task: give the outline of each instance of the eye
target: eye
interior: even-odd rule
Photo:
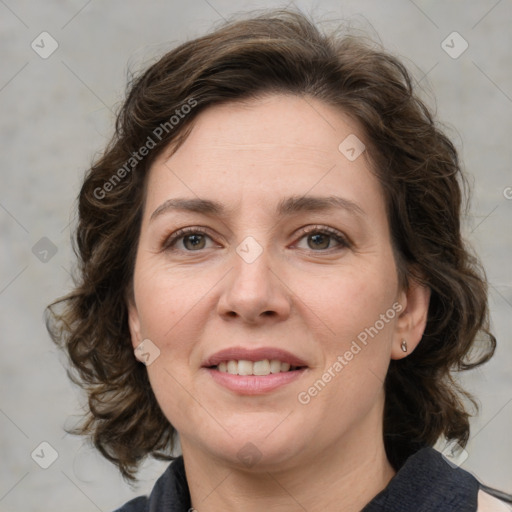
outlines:
[[[345,236],[341,232],[325,226],[313,226],[315,227],[304,228],[301,232],[302,236],[299,239],[306,239],[308,247],[306,249],[323,252],[328,249],[336,249],[333,245],[333,239],[335,246],[337,245],[338,249],[350,247],[350,244]]]
[[[162,249],[172,251],[183,250],[189,252],[198,251],[206,248],[207,239],[211,240],[211,237],[204,230],[194,227],[187,228],[184,228],[177,231],[165,239],[162,246]]]
[[[308,247],[300,247],[298,243],[296,246],[300,248],[316,252],[326,252],[329,250],[338,250],[350,247],[351,245],[347,238],[340,232],[332,228],[324,226],[312,226],[301,230],[299,240],[305,239]],[[161,245],[163,250],[168,251],[175,251],[196,252],[207,248],[208,240],[212,241],[212,238],[205,229],[196,227],[187,227],[179,230],[164,238]]]

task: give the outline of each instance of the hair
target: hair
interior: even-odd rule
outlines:
[[[47,326],[53,340],[69,354],[69,377],[87,392],[89,406],[81,425],[71,432],[89,436],[103,455],[118,466],[124,478],[133,482],[139,464],[147,455],[171,461],[177,433],[161,411],[151,388],[146,369],[134,356],[128,324],[127,302],[133,295],[133,273],[145,195],[146,176],[155,158],[170,147],[178,148],[193,127],[193,120],[208,106],[257,98],[267,94],[291,94],[317,99],[344,112],[362,126],[370,167],[383,188],[400,285],[408,287],[413,279],[431,289],[427,324],[421,341],[414,352],[400,360],[392,360],[386,377],[383,434],[387,457],[395,469],[422,446],[433,446],[441,435],[465,446],[469,436],[469,403],[478,409],[476,402],[456,381],[455,372],[476,367],[492,358],[497,342],[489,331],[487,285],[484,270],[462,237],[460,223],[467,184],[456,150],[414,88],[411,75],[399,60],[366,38],[336,31],[325,34],[299,11],[273,10],[228,22],[206,35],[179,45],[129,81],[126,98],[119,111],[112,140],[86,173],[78,198],[78,223],[73,240],[78,262],[74,290],[47,306]]]

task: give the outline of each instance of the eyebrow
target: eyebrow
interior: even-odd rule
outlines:
[[[363,218],[366,214],[362,208],[354,202],[338,196],[291,196],[280,201],[276,209],[277,216],[282,217],[305,211],[310,212],[317,212],[338,209],[343,209],[350,213]],[[226,208],[223,204],[212,200],[197,198],[174,198],[167,200],[154,210],[150,218],[150,222],[162,214],[177,210],[222,217],[234,213],[234,210]]]

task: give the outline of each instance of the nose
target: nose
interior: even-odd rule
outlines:
[[[249,324],[257,324],[271,320],[278,321],[285,320],[289,316],[291,308],[291,290],[287,287],[285,276],[271,260],[268,250],[264,250],[260,256],[254,261],[250,262],[245,261],[239,254],[234,254],[234,265],[224,281],[224,288],[218,302],[218,313],[225,319],[237,318]]]

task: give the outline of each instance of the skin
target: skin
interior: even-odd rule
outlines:
[[[490,495],[481,490],[480,490],[478,494],[478,512],[511,512],[512,508],[493,496]]]
[[[199,115],[188,138],[174,154],[161,154],[150,170],[134,275],[134,301],[129,304],[129,324],[134,348],[146,338],[159,348],[161,354],[147,367],[151,385],[164,414],[179,433],[193,506],[200,512],[223,510],[323,511],[327,510],[358,511],[386,486],[395,473],[385,455],[382,435],[383,383],[390,360],[409,356],[422,337],[428,309],[429,290],[413,282],[407,291],[399,287],[383,194],[365,153],[351,162],[337,148],[350,133],[364,141],[366,137],[357,123],[337,109],[316,99],[274,94],[253,100],[210,107]],[[218,385],[201,365],[205,358],[232,345],[253,348],[270,346],[288,350],[307,362],[308,368],[298,379],[274,391],[256,396],[241,395]],[[298,394],[310,388],[365,329],[372,325],[396,303],[402,308],[306,405],[298,402]],[[274,211],[279,201],[290,196],[327,196],[335,194],[357,204],[362,215],[338,208],[317,212],[303,211],[279,218]],[[230,209],[224,217],[170,209],[151,220],[152,213],[167,200],[178,197],[212,199]],[[194,247],[190,235],[163,249],[162,242],[182,227],[206,227],[207,235]],[[235,250],[249,235],[257,241],[263,253],[249,264]],[[326,226],[338,231],[350,244],[341,244],[331,237],[316,238],[299,230],[317,227],[316,235]],[[255,462],[248,467],[237,454],[250,442]],[[407,340],[408,352],[400,350],[401,340]]]

